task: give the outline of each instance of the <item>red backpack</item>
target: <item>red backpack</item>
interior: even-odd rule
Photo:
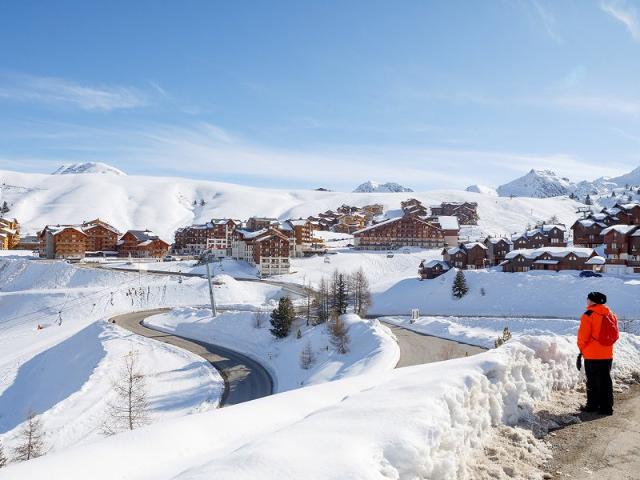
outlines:
[[[615,314],[610,312],[602,316],[601,328],[599,337],[597,340],[601,345],[606,346],[610,346],[614,345],[619,338],[619,332],[617,318]]]

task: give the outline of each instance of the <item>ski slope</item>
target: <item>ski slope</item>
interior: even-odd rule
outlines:
[[[7,201],[11,209],[9,215],[18,218],[25,233],[34,233],[47,224],[74,223],[99,217],[123,231],[132,228],[149,228],[168,241],[172,241],[175,230],[179,227],[220,217],[247,218],[254,215],[287,218],[305,217],[346,204],[358,206],[379,203],[393,214],[399,214],[400,202],[412,197],[421,200],[425,205],[438,204],[443,201],[474,201],[479,204],[480,228],[483,234],[500,235],[522,230],[529,224],[556,215],[561,222],[571,224],[577,217],[575,211],[581,205],[566,198],[539,199],[527,198],[499,198],[472,192],[447,190],[413,193],[356,193],[266,189],[216,182],[167,177],[91,174],[48,175],[0,171],[0,202]]]

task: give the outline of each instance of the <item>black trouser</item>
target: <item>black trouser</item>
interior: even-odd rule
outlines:
[[[593,360],[585,359],[585,371],[587,382],[587,408],[605,413],[612,411],[614,402],[612,381],[610,372],[612,365],[612,360]]]

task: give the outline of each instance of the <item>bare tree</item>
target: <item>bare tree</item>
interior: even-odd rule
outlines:
[[[258,329],[262,328],[263,324],[267,321],[268,317],[269,316],[267,311],[260,309],[253,313],[254,327]]]
[[[315,355],[312,348],[310,341],[307,342],[304,348],[300,353],[300,368],[307,370],[312,366],[315,361]]]
[[[324,278],[322,278],[315,293],[314,303],[316,311],[316,320],[318,324],[325,323],[329,319],[331,308],[330,291],[329,282]]]
[[[332,344],[338,353],[345,354],[349,352],[349,346],[350,338],[346,327],[343,321],[339,315],[334,314],[329,326],[329,330],[331,337],[330,339]]]
[[[103,433],[111,435],[123,430],[132,430],[149,423],[149,407],[146,389],[146,377],[141,371],[139,365],[138,352],[133,350],[124,357],[122,366],[118,378],[112,383],[116,398],[107,404],[107,418],[103,426]]]
[[[26,418],[26,421],[19,435],[21,442],[13,451],[15,460],[18,461],[26,461],[40,456],[44,454],[44,445],[42,424],[33,411],[29,411]]]
[[[7,457],[5,456],[3,446],[1,442],[0,443],[0,468],[6,466],[7,462]]]
[[[350,287],[349,289],[351,294],[354,313],[362,317],[366,315],[371,303],[371,294],[369,288],[369,283],[363,269],[362,268],[350,275],[349,280]]]

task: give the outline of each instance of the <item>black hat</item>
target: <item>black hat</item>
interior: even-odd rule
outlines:
[[[606,304],[607,300],[607,298],[605,294],[598,292],[590,292],[587,297],[588,299],[597,304]]]

